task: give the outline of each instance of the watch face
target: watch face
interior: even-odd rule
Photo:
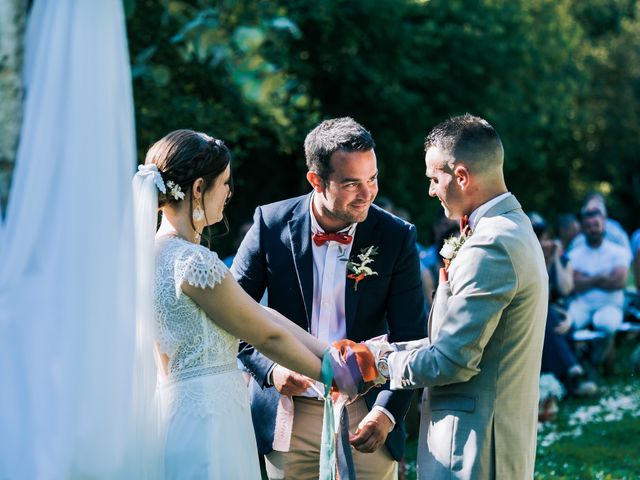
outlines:
[[[387,359],[382,359],[377,362],[377,368],[379,373],[385,377],[389,377],[389,371],[388,364],[386,360]]]

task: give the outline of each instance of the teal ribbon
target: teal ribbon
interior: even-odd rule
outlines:
[[[334,404],[330,394],[330,390],[333,379],[333,369],[329,357],[329,348],[324,352],[321,371],[321,380],[324,385],[325,392],[324,397],[324,409],[321,439],[319,470],[319,480],[336,480],[336,444]]]
[[[355,470],[349,440],[349,422],[346,404],[343,403],[338,413],[340,420],[339,426],[336,431],[336,409],[330,391],[334,376],[333,368],[330,358],[330,349],[327,349],[324,354],[321,371],[321,380],[325,387],[323,425],[321,439],[319,480],[355,480]]]
[[[328,395],[328,393],[333,382],[334,375],[332,366],[330,356],[331,347],[327,347],[323,355],[321,370],[320,379],[323,384],[325,388],[325,399]]]

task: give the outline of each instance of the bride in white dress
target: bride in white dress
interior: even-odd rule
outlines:
[[[166,479],[260,479],[258,456],[251,420],[247,388],[236,362],[239,337],[248,342],[278,363],[314,379],[320,379],[321,358],[327,345],[308,334],[274,311],[263,308],[252,300],[235,281],[216,253],[200,245],[200,238],[203,228],[223,220],[223,208],[232,194],[229,150],[221,141],[190,130],[179,130],[169,134],[154,144],[147,153],[146,161],[134,178],[137,222],[155,227],[155,219],[140,217],[156,215],[158,207],[162,212],[162,223],[155,236],[155,274],[153,280],[153,314],[147,330],[152,338],[157,372],[156,398],[159,402],[162,465]]]

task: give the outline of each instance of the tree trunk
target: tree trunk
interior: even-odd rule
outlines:
[[[22,69],[24,34],[27,10],[27,0],[0,0],[0,201],[2,212],[6,211],[13,169],[14,168],[22,119],[23,90],[22,81]]]

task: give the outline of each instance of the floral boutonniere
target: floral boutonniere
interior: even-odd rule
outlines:
[[[350,273],[346,277],[355,280],[354,289],[357,292],[358,283],[366,277],[369,276],[378,275],[378,273],[371,269],[370,264],[374,262],[373,256],[375,256],[378,252],[378,247],[370,246],[371,247],[361,249],[361,253],[357,257],[360,261],[358,262],[348,261],[346,267]]]
[[[444,241],[444,244],[442,248],[439,253],[443,258],[445,271],[448,270],[450,264],[453,259],[457,256],[458,252],[462,246],[471,235],[470,229],[466,229],[458,236],[452,236]]]

